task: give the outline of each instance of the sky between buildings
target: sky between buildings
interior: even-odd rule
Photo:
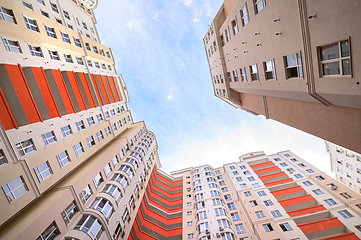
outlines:
[[[255,151],[263,151],[267,154],[273,154],[280,151],[289,150],[331,175],[329,156],[326,152],[324,141],[311,135],[272,120],[266,120],[264,116],[255,116],[244,111],[237,109],[217,98],[214,95],[203,39],[214,17],[222,4],[222,0],[100,0],[95,12],[97,27],[102,43],[111,48],[115,59],[117,72],[124,77],[130,100],[128,106],[132,113],[134,121],[145,121],[147,128],[155,133],[159,147],[159,154],[163,170],[167,172],[188,167],[210,164],[214,167],[219,167],[226,163],[237,162],[240,155]]]

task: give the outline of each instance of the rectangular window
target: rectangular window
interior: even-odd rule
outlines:
[[[312,191],[317,195],[321,195],[324,194],[320,189],[316,189]]]
[[[239,225],[235,225],[237,233],[238,234],[245,233],[246,232],[244,227],[243,224],[237,224]]]
[[[19,177],[6,184],[2,186],[2,188],[7,198],[10,203],[23,194],[28,191],[23,179],[22,176]]]
[[[15,18],[12,10],[10,9],[5,8],[0,6],[0,18],[9,22],[17,24],[16,23]]]
[[[249,16],[248,14],[247,3],[241,10],[240,12],[242,20],[242,26],[244,27],[249,21]]]
[[[259,81],[258,71],[257,66],[257,64],[253,64],[255,65],[250,66],[251,76],[252,81]]]
[[[307,181],[303,182],[304,185],[307,186],[313,185],[310,181]]]
[[[90,197],[91,197],[92,193],[91,189],[89,185],[87,185],[81,192],[79,195],[83,203],[84,205]]]
[[[260,196],[265,196],[267,194],[263,191],[261,191],[256,193]]]
[[[80,65],[84,65],[84,63],[81,57],[76,56],[77,63]]]
[[[253,207],[258,205],[257,201],[255,200],[251,200],[253,201],[249,201],[250,205]]]
[[[267,200],[265,201],[264,202],[265,206],[269,206],[273,205],[273,202],[271,200]]]
[[[279,225],[283,231],[289,231],[293,230],[289,224],[288,223],[284,223]]]
[[[57,5],[51,2],[50,2],[52,10],[57,13],[58,13],[58,9]]]
[[[77,157],[81,155],[83,153],[84,153],[83,147],[82,146],[80,142],[78,143],[77,144],[73,146],[74,151]]]
[[[106,127],[105,130],[107,136],[109,136],[111,133],[110,128],[108,127]]]
[[[48,36],[55,38],[57,38],[55,33],[55,29],[46,25],[44,25],[45,28]],[[65,42],[64,38],[63,39]]]
[[[305,170],[309,173],[313,173],[314,171],[311,169],[310,169]]]
[[[240,220],[239,214],[237,212],[235,213],[231,213],[231,215],[232,221],[236,221]]]
[[[320,64],[322,71],[322,75],[351,75],[351,68],[350,47],[350,43],[349,38],[345,40],[341,41],[319,47]]]
[[[80,39],[73,37],[75,45],[78,47],[82,47],[80,41]]]
[[[67,11],[63,10],[64,16],[66,18],[69,20],[70,20],[69,13]]]
[[[247,82],[247,79],[246,72],[245,68],[241,68],[240,70],[242,81],[243,82]]]
[[[272,60],[265,62],[264,61],[265,76],[266,80],[272,80],[272,79],[276,80],[276,75],[274,61],[272,58]]]
[[[89,148],[90,148],[95,145],[95,142],[93,136],[89,136],[91,137],[86,138],[87,143]]]
[[[55,18],[55,19],[57,23],[62,24],[62,20],[61,20],[57,18]]]
[[[99,142],[104,139],[102,132],[103,131],[100,131],[96,133],[97,137]]]
[[[51,223],[43,232],[37,239],[46,240],[47,240],[58,238],[56,237],[60,235],[60,232],[55,222],[55,221]]]
[[[298,180],[298,178],[302,178],[303,176],[300,174],[296,174],[295,176]]]
[[[234,20],[231,21],[231,22],[233,33],[235,36],[238,32],[238,28],[237,17],[235,16]]]
[[[255,12],[255,14],[258,14],[266,5],[265,0],[254,0]]]
[[[348,199],[352,198],[352,196],[346,192],[342,193],[339,194],[346,199]]]
[[[74,30],[73,26],[69,24],[68,25],[67,24],[68,28]]]
[[[345,210],[337,212],[344,218],[350,218],[354,216],[347,211],[348,210]]]
[[[315,177],[319,180],[325,180],[325,178],[324,177],[320,175],[321,176],[317,176]]]
[[[36,174],[39,181],[40,182],[41,182],[45,179],[51,175],[52,175],[52,172],[49,165],[47,161],[34,168],[34,170]]]
[[[25,16],[24,15],[24,20],[28,29],[38,32],[39,32],[38,26],[37,25],[36,20],[34,20]]]
[[[89,126],[91,126],[95,124],[94,118],[92,117],[91,117],[87,118],[87,119]]]
[[[231,38],[230,35],[229,29],[228,26],[225,30],[225,33],[227,42],[229,42]]]
[[[69,63],[73,63],[73,61],[71,55],[64,54],[65,61]]]
[[[72,134],[72,131],[70,125],[66,125],[68,126],[61,127],[61,131],[63,135],[63,137],[66,137]]]
[[[100,68],[100,67],[98,62],[94,62],[96,68]]]
[[[255,212],[257,217],[260,218],[265,217],[264,213],[262,212],[264,211],[259,211]]]
[[[103,168],[105,169],[103,169],[106,176],[106,177],[110,174],[112,170],[110,164],[109,163]]]
[[[86,23],[82,22],[83,28],[87,30],[88,29]]]
[[[53,131],[50,131],[50,132],[43,134],[42,135],[43,140],[46,146],[47,145],[48,145],[56,141],[56,139]]]
[[[36,150],[34,145],[32,139],[27,139],[29,140],[26,140],[22,142],[18,143],[15,145],[20,155],[23,156],[27,154],[31,153],[31,152]]]
[[[57,51],[54,51],[48,50],[50,58],[54,60],[60,60],[59,56]]]
[[[96,189],[99,187],[102,182],[104,182],[103,177],[102,179],[101,173],[98,173],[94,179],[93,180],[94,186],[95,184]]]
[[[279,210],[275,210],[277,211],[272,211],[271,213],[274,218],[281,217],[282,215]]]
[[[324,200],[329,206],[335,205],[337,203],[332,199],[333,198]]]
[[[8,163],[8,162],[2,149],[0,149],[0,166],[4,164]]]
[[[84,122],[82,120],[77,122],[76,123],[76,124],[78,131],[84,130],[85,128]]]
[[[238,82],[237,70],[234,70],[232,71],[233,75],[234,82]]]
[[[75,203],[75,201],[72,201],[65,209],[61,214],[66,224],[67,226],[79,210],[78,209]],[[48,238],[43,238],[46,239],[50,239]]]
[[[17,52],[18,53],[22,53],[20,46],[18,41],[15,41],[3,38],[3,42],[7,51]]]
[[[87,60],[87,63],[89,67],[92,67],[92,64],[90,60]]]
[[[40,47],[38,46],[36,46],[28,45],[30,51],[32,55],[32,56],[43,57],[43,55]]]
[[[271,224],[269,222],[268,224],[264,224],[263,226],[266,232],[269,232],[274,230]]]
[[[67,151],[63,151],[65,152],[62,152],[56,156],[57,159],[61,168],[62,168],[67,164],[70,162],[70,161]]]
[[[98,50],[96,46],[93,46],[93,49],[95,53],[98,53]]]
[[[234,203],[231,203],[227,204],[227,206],[229,210],[233,210],[236,209],[235,204]]]
[[[303,74],[301,57],[301,53],[300,52],[285,56],[284,59],[286,67],[286,78],[303,78]]]
[[[64,42],[70,43],[69,35],[63,32],[61,32],[61,35]]]
[[[23,5],[24,6],[31,10],[33,10],[33,8],[32,4],[28,3],[29,2],[22,1]]]

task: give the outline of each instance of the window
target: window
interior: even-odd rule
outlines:
[[[237,233],[238,234],[245,233],[246,232],[244,227],[243,224],[237,224],[239,225],[235,225]]]
[[[187,202],[187,206],[191,206],[193,204],[191,202]]]
[[[240,218],[238,212],[234,212],[236,213],[231,213],[231,215],[232,221],[236,221],[240,220]]]
[[[58,235],[60,235],[60,232],[54,220],[41,234],[37,239],[42,240],[51,240],[57,238]]]
[[[266,5],[265,0],[254,0],[255,12],[257,15]]]
[[[48,50],[50,58],[54,60],[60,60],[59,56],[57,51],[54,51]]]
[[[74,42],[77,47],[82,47],[79,39],[74,37],[73,38]]]
[[[65,18],[68,18],[66,19],[70,20],[69,13],[67,11],[63,10],[63,11]]]
[[[279,225],[283,231],[288,231],[293,230],[289,224],[288,223],[284,223]]]
[[[237,71],[235,70],[232,71],[233,73],[234,82],[238,82],[238,80]]]
[[[324,177],[320,175],[321,176],[317,176],[315,177],[319,180],[325,180],[325,178]]]
[[[17,52],[18,53],[22,53],[20,46],[18,42],[18,41],[9,40],[4,38],[3,37],[3,42],[7,51]]]
[[[103,169],[106,176],[106,177],[110,174],[112,170],[110,164],[108,163]]]
[[[273,160],[277,161],[281,161],[281,159],[280,158],[276,158]]]
[[[288,166],[287,163],[284,162],[279,165],[283,167]]]
[[[101,224],[99,220],[94,217],[90,215],[83,215],[82,217],[75,226],[74,228],[75,230],[79,230],[84,232],[92,238],[90,239],[100,239],[101,236],[103,232],[103,229]]]
[[[188,234],[188,239],[193,239],[194,238],[194,234],[192,233],[190,234]]]
[[[307,166],[302,163],[299,163],[298,166],[302,167],[306,167]]]
[[[82,146],[80,142],[78,143],[77,144],[73,146],[74,151],[77,157],[81,155],[83,153],[84,153],[83,147]]]
[[[255,181],[255,179],[252,175],[251,177],[248,177],[248,181],[249,181],[252,182],[250,181]]]
[[[238,28],[237,17],[235,16],[234,20],[231,21],[231,22],[233,33],[235,36],[238,32]]]
[[[104,139],[102,132],[103,131],[100,131],[96,133],[97,137],[99,142]]]
[[[217,198],[218,199],[212,199],[213,206],[220,205],[222,204],[222,201],[221,200]]]
[[[216,208],[215,210],[216,216],[226,215],[226,214],[223,208]]]
[[[346,192],[343,193],[340,193],[340,195],[346,199],[349,199],[353,197]]]
[[[82,122],[82,120],[77,122],[76,121],[76,125],[79,132],[80,131],[86,128],[85,127],[83,120]]]
[[[61,214],[66,224],[67,226],[78,211],[79,211],[75,203],[75,201],[72,201],[65,209]]]
[[[253,201],[249,201],[250,204],[253,208],[253,206],[257,206],[259,204],[255,201],[257,200],[251,200]]]
[[[279,210],[275,210],[277,211],[272,211],[271,213],[274,218],[281,217],[282,215]]]
[[[190,222],[187,222],[187,226],[192,226],[192,221],[188,221]]]
[[[68,24],[68,26],[67,24],[68,28],[72,29],[73,30],[74,30],[72,25]]]
[[[83,28],[87,30],[88,29],[86,23],[82,22]]]
[[[39,31],[36,21],[32,19],[25,16],[24,17],[24,18],[27,28],[34,31],[39,32]]]
[[[80,65],[84,65],[84,63],[81,57],[76,56],[77,63]]]
[[[27,139],[29,140],[26,140],[22,142],[16,144],[15,146],[16,146],[18,151],[21,156],[23,156],[27,154],[31,153],[31,152],[36,150],[34,145],[32,139]]]
[[[98,62],[94,62],[96,68],[100,68],[100,67]]]
[[[23,194],[28,190],[26,186],[22,177],[22,176],[19,177],[6,184],[2,186],[2,188],[7,198],[10,203]]]
[[[257,217],[260,218],[265,217],[264,213],[262,212],[264,211],[259,211],[255,212]]]
[[[62,24],[62,20],[61,20],[57,18],[55,18],[55,19],[57,23]]]
[[[246,188],[247,187],[245,183],[241,183],[243,184],[240,184],[241,189],[242,188]]]
[[[52,10],[57,13],[58,13],[58,10],[57,5],[51,2],[50,2]]]
[[[355,228],[361,232],[361,225],[356,225]]]
[[[106,69],[106,65],[104,64],[102,64],[102,68],[105,69]]]
[[[252,81],[259,81],[258,71],[257,68],[257,64],[253,64],[255,65],[250,66],[251,76]]]
[[[266,206],[270,206],[274,204],[273,203],[271,200],[268,200],[264,201],[264,203]]]
[[[187,214],[188,215],[192,215],[192,211],[188,211]]]
[[[347,218],[353,217],[354,216],[347,211],[348,210],[344,210],[342,211],[337,212],[342,216],[342,217]]]
[[[351,75],[351,70],[350,47],[350,43],[349,38],[345,40],[341,41],[319,47],[319,55],[321,63],[322,75]]]
[[[199,212],[197,215],[197,219],[199,220],[203,219],[207,219],[206,211],[201,211],[203,212]]]
[[[73,61],[71,57],[71,55],[64,54],[64,59],[65,57],[66,62],[71,63],[73,63]]]
[[[43,134],[42,135],[43,140],[45,144],[45,145],[49,145],[49,144],[54,142],[56,141],[55,136],[53,131]]]
[[[234,203],[231,203],[227,204],[227,206],[229,210],[233,210],[236,209],[235,204]]]
[[[230,34],[228,26],[225,30],[225,33],[227,42],[229,42],[231,38],[230,39]]]
[[[223,177],[224,176],[220,175],[218,176],[217,177],[218,181],[219,180],[223,179]]]
[[[265,75],[266,80],[268,80],[275,79],[276,81],[276,75],[274,63],[274,62],[273,58],[272,60],[265,62],[264,61]]]
[[[284,59],[286,67],[286,78],[303,78],[303,74],[301,58],[301,54],[300,52],[285,56]]]
[[[33,10],[33,8],[31,4],[27,2],[23,1],[22,0],[23,6],[24,6],[31,10]]]
[[[324,200],[329,206],[335,205],[337,203],[332,199],[333,198]]]
[[[225,200],[227,201],[232,200],[231,195],[229,194],[225,195],[224,196]]]
[[[241,10],[240,12],[242,20],[242,26],[244,27],[249,21],[249,16],[248,14],[247,3]]]
[[[349,163],[346,162],[346,167],[352,170],[353,168],[353,166]]]
[[[55,32],[54,28],[50,27],[46,25],[44,25],[48,36],[55,38],[57,38]],[[64,38],[63,39],[65,42]]]
[[[96,46],[93,46],[93,49],[95,53],[98,53],[98,50]]]
[[[13,12],[11,9],[8,9],[0,6],[0,18],[9,22],[16,23]]]
[[[321,195],[324,194],[320,189],[316,189],[312,191],[317,195]]]
[[[85,43],[86,49],[89,51],[91,51],[89,43]]]
[[[313,173],[315,171],[311,169],[309,169],[305,170],[309,173]]]
[[[61,168],[63,167],[70,162],[69,155],[68,157],[67,151],[65,151],[61,153],[56,156],[57,159]]]
[[[89,207],[90,208],[97,210],[103,214],[108,221],[111,217],[114,211],[113,207],[107,199],[103,198],[96,198],[93,202]]]
[[[66,125],[68,126],[61,127],[61,131],[63,135],[63,137],[66,137],[72,134],[72,131],[70,125]]]
[[[226,187],[221,189],[223,193],[224,192],[228,192],[228,188]],[[216,188],[216,185],[215,186]]]
[[[254,183],[256,184],[252,184],[253,189],[254,188],[256,188],[260,187],[260,184],[259,183]]]
[[[268,224],[264,224],[263,226],[266,232],[269,232],[274,230],[271,224],[269,222]]]
[[[7,160],[2,149],[0,149],[0,166],[9,162]]]
[[[39,181],[40,182],[41,182],[45,179],[51,175],[52,175],[52,172],[47,161],[34,168],[34,170],[36,174]]]
[[[101,175],[101,173],[98,173],[93,180],[93,182],[96,188],[98,188],[103,181],[104,181]]]
[[[313,185],[310,181],[306,181],[302,183],[306,186],[310,186]]]
[[[87,63],[89,67],[92,67],[92,64],[90,60],[87,60]],[[109,113],[108,112],[108,114],[109,114]]]
[[[256,193],[260,196],[265,196],[266,194],[263,190],[261,191]]]
[[[298,178],[302,178],[303,176],[300,174],[296,174],[295,176],[298,180]]]

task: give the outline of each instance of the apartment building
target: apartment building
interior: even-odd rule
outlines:
[[[354,191],[360,194],[361,192],[361,154],[344,148],[334,144],[330,142],[325,141],[326,145],[326,150],[330,155],[331,167],[331,171],[336,174],[336,179],[341,183],[350,188]]]
[[[211,75],[215,96],[236,107],[257,115],[262,115],[306,132],[356,152],[361,152],[361,121],[361,99],[360,70],[356,67],[360,62],[361,25],[360,27],[361,16],[356,14],[361,7],[361,3],[356,0],[344,2],[340,5],[338,0],[324,0],[320,1],[304,0],[291,1],[285,0],[270,1],[264,0],[225,0],[212,22],[208,31],[203,39]]]
[[[289,150],[275,154],[267,155],[263,152],[253,152],[239,157],[240,161],[226,164],[219,168],[214,168],[209,165],[195,167],[172,172],[172,176],[183,176],[183,239],[196,239],[200,240],[219,239],[239,239],[243,240],[258,239],[290,239],[294,240],[307,239],[361,239],[361,194],[352,191],[296,155]]]

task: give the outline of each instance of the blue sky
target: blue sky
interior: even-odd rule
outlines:
[[[210,164],[216,168],[226,163],[238,161],[240,155],[253,151],[264,151],[269,154],[289,149],[325,172],[330,172],[329,156],[326,152],[324,142],[320,139],[272,120],[267,120],[262,116],[255,116],[233,107],[214,96],[210,73],[202,39],[205,35],[213,18],[222,4],[223,0],[174,0],[170,1],[144,0],[100,0],[95,12],[98,32],[103,44],[111,48],[115,59],[117,72],[124,77],[130,99],[128,106],[132,113],[134,121],[144,120],[149,130],[154,132],[158,142],[160,159],[164,170],[168,172],[182,168]]]

